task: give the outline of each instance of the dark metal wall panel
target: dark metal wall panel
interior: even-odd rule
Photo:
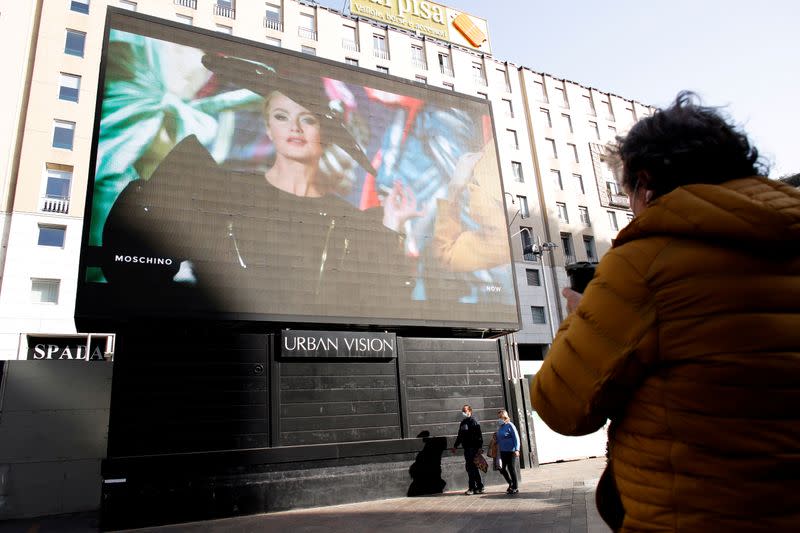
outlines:
[[[404,343],[404,359],[403,364],[407,386],[406,391],[408,403],[409,436],[416,436],[427,430],[431,436],[453,436],[458,432],[459,412],[464,404],[470,404],[485,433],[493,431],[497,408],[505,408],[505,397],[500,359],[497,342],[490,340],[405,338]]]
[[[280,410],[280,445],[286,446],[391,439],[401,438],[397,382],[397,365],[395,360],[377,360],[354,362],[345,360],[331,361],[287,360],[279,362]]]
[[[267,335],[217,334],[213,335],[158,332],[150,336],[121,334],[118,339],[112,394],[112,405],[109,440],[109,457],[256,448],[269,446],[268,364]]]

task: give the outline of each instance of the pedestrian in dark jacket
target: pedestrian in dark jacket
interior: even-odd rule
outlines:
[[[474,461],[476,456],[482,451],[483,441],[480,424],[472,415],[472,408],[468,405],[464,405],[461,412],[462,419],[454,446],[451,450],[454,454],[459,445],[463,446],[465,465],[469,481],[468,489],[465,493],[466,495],[479,494],[484,493],[484,487],[479,470]]]

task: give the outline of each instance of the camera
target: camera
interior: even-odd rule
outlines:
[[[595,270],[597,263],[587,262],[578,262],[566,266],[565,268],[570,280],[570,288],[576,292],[583,293],[587,286],[594,276]]]

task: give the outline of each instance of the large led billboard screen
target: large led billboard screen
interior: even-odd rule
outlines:
[[[334,323],[383,327],[422,326],[499,331],[517,330],[519,322],[501,180],[488,102],[297,53],[112,9],[109,13],[101,72],[76,310],[79,325],[102,319],[121,320],[162,317],[302,323]]]

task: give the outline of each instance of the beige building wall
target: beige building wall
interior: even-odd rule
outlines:
[[[75,333],[73,318],[75,292],[102,39],[107,6],[120,7],[254,41],[382,71],[412,81],[488,99],[492,104],[523,327],[515,339],[522,344],[548,346],[564,312],[559,289],[567,284],[564,262],[587,259],[583,237],[593,237],[598,258],[607,250],[617,231],[611,225],[609,212],[615,213],[619,229],[627,223],[626,207],[606,189],[604,170],[598,162],[596,146],[627,130],[635,119],[650,111],[645,105],[505,62],[483,54],[362,19],[356,19],[327,8],[294,0],[236,1],[233,11],[218,6],[215,0],[90,0],[88,15],[71,10],[71,0],[28,1],[0,15],[1,37],[11,63],[12,83],[2,86],[4,116],[11,117],[0,135],[4,203],[10,207],[3,222],[8,250],[0,284],[0,358],[17,359],[21,335],[30,333],[59,334]],[[69,199],[52,204],[45,196],[47,166],[73,171]],[[60,280],[58,303],[34,303],[30,295],[33,278]],[[76,123],[73,149],[52,148],[54,120]],[[81,76],[78,102],[59,100],[59,77],[62,73]],[[65,227],[64,247],[39,246],[36,239],[41,226]],[[67,28],[87,34],[83,58],[64,53]],[[523,233],[534,242],[554,242],[559,247],[536,256],[522,254]],[[565,258],[561,233],[572,238],[573,258]],[[280,19],[267,19],[267,5],[278,6]],[[375,35],[385,38],[386,52],[374,49]],[[561,171],[563,189],[554,185],[551,170]],[[565,205],[569,222],[558,219],[558,202]],[[577,192],[573,174],[583,177],[584,193]],[[581,224],[580,208],[585,207],[592,225]],[[414,60],[414,46],[422,49],[424,61]],[[548,138],[554,141],[559,157],[552,157]],[[543,310],[546,323],[534,319],[535,312]],[[522,210],[523,200],[528,205],[528,217]],[[542,109],[550,114],[550,123],[546,122]],[[571,132],[563,115],[570,116]],[[587,94],[595,109],[588,107]]]

